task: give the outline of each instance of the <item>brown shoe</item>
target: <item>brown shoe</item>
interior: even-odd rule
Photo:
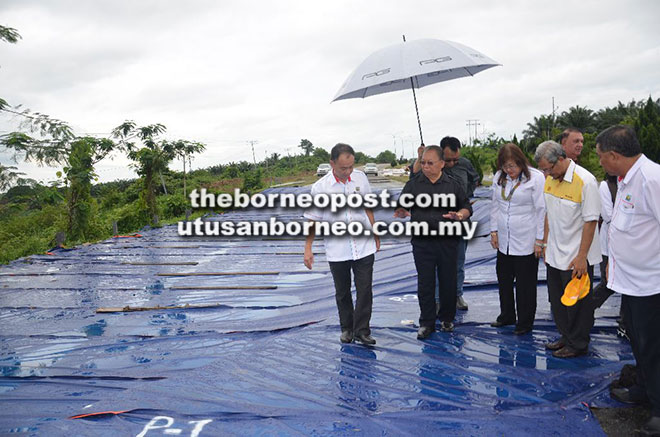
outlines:
[[[341,343],[352,343],[353,341],[353,332],[349,330],[343,330],[341,334],[340,339]]]
[[[557,340],[549,343],[545,343],[545,348],[549,350],[554,351],[558,350],[564,347],[565,345],[565,341],[561,338]]]
[[[551,354],[555,357],[560,358],[572,358],[587,354],[588,349],[581,350],[577,350],[569,346],[565,346],[558,350],[556,350]]]

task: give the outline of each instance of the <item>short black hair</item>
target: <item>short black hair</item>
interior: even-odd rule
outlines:
[[[457,138],[449,136],[443,137],[440,143],[440,146],[443,150],[448,147],[453,151],[456,152],[461,148],[461,144],[459,140]]]
[[[633,157],[642,153],[640,144],[633,128],[625,125],[615,125],[606,129],[599,134],[596,139],[596,143],[602,152],[613,151],[618,153],[626,157]]]
[[[343,143],[337,143],[331,150],[330,156],[330,160],[335,161],[338,159],[341,154],[349,154],[355,156],[354,149],[350,145]]]
[[[444,161],[443,151],[439,146],[435,145],[430,145],[425,147],[425,152],[430,150],[435,152],[440,160]]]
[[[572,127],[568,127],[561,133],[557,141],[558,143],[562,144],[565,139],[572,133],[578,133],[582,134],[582,131],[576,128]]]

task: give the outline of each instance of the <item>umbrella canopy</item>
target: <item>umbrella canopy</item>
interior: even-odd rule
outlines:
[[[413,88],[420,88],[435,83],[467,76],[472,76],[484,70],[501,64],[485,55],[469,47],[456,42],[432,39],[421,39],[388,46],[370,55],[354,70],[337,93],[333,101],[354,98],[360,98],[410,88],[412,83]]]

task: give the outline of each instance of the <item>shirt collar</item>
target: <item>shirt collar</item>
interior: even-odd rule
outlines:
[[[511,179],[511,177],[506,173],[505,173],[507,182],[508,181],[521,181],[526,178],[524,174],[521,169],[521,172],[518,177],[514,178],[516,179]]]
[[[630,180],[634,175],[641,167],[644,162],[649,159],[643,154],[636,160],[636,161],[626,174],[626,176],[621,180],[624,185],[630,182]]]
[[[345,184],[341,180],[337,178],[333,169],[332,174],[334,178],[335,182],[336,183]],[[351,177],[350,175],[349,175],[346,182],[352,182]]]
[[[445,180],[446,177],[448,177],[446,172],[443,168],[443,170],[438,180],[435,182],[436,184]],[[430,180],[424,173],[420,171],[421,181],[427,183],[432,184],[432,182]]]
[[[570,162],[568,167],[563,177],[562,181],[564,181],[568,183],[572,183],[573,176],[576,169],[576,164],[572,159],[568,158],[565,159],[569,159]]]

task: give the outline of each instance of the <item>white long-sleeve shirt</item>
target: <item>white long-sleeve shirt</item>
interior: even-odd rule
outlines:
[[[522,256],[534,253],[534,244],[536,239],[543,239],[544,229],[545,206],[543,194],[545,179],[543,175],[539,170],[529,167],[530,175],[529,180],[521,172],[521,183],[514,192],[509,201],[505,200],[509,195],[519,180],[511,180],[507,174],[504,190],[504,199],[502,196],[502,186],[498,183],[501,171],[497,172],[493,178],[493,184],[490,220],[491,231],[497,231],[499,250],[502,254]]]
[[[601,251],[601,255],[608,256],[608,232],[613,210],[613,206],[611,193],[608,186],[607,181],[602,181],[599,186],[599,191],[601,202],[601,216],[603,220],[599,231]]]
[[[623,180],[619,182],[618,189],[609,230],[609,265],[608,288],[620,293],[632,296],[648,296],[660,293],[660,165],[642,155],[628,171]]]

